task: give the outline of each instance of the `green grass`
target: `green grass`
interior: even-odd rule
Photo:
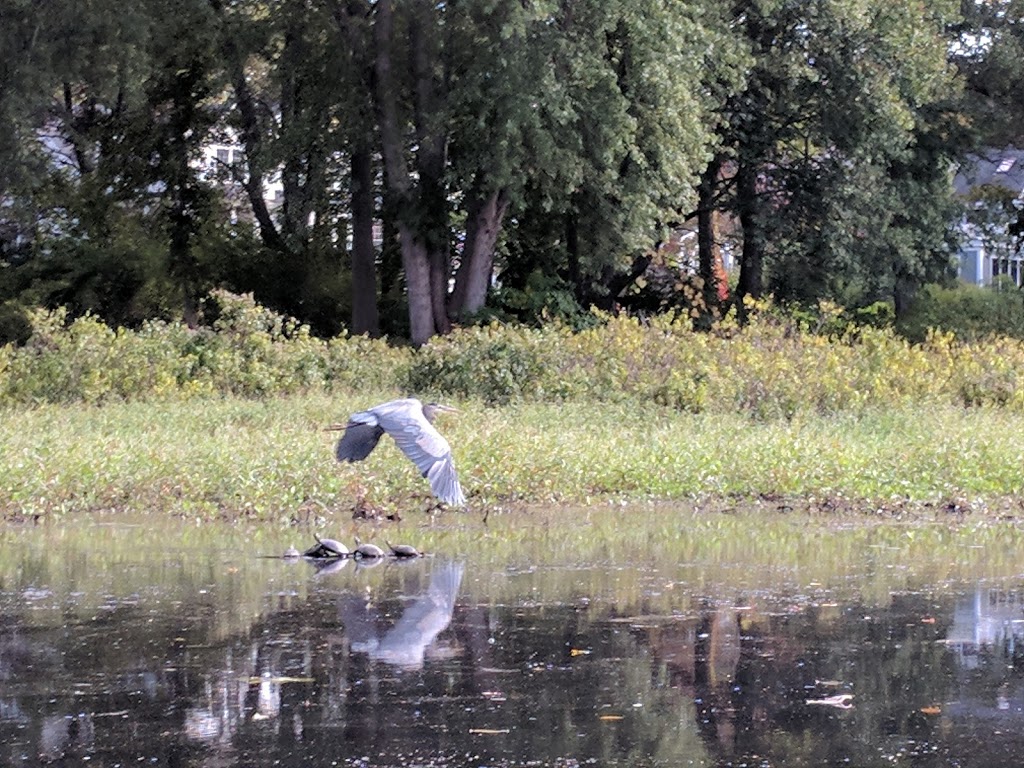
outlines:
[[[442,417],[439,427],[452,444],[471,509],[480,511],[526,504],[695,499],[766,498],[799,499],[802,504],[864,509],[956,501],[977,508],[1005,505],[1024,492],[1024,414],[1004,409],[938,406],[760,421],[745,415],[683,413],[663,407],[604,403],[536,403],[489,407],[470,401],[457,403],[463,412]],[[287,522],[350,514],[358,499],[383,512],[411,513],[431,506],[426,483],[387,438],[365,463],[341,466],[333,460],[333,436],[321,427],[395,394],[378,392],[329,397],[321,394],[260,399],[217,398],[9,409],[0,418],[0,509],[8,517],[106,511],[170,514],[200,519],[241,518]]]

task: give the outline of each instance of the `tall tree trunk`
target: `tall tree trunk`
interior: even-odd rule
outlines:
[[[435,334],[436,330],[431,289],[431,265],[425,244],[414,235],[406,223],[399,223],[399,234],[405,274],[410,324],[410,338],[414,345],[419,346],[426,343]]]
[[[200,62],[192,61],[185,67],[179,66],[177,73],[168,81],[166,94],[170,99],[165,167],[165,179],[171,203],[168,213],[169,231],[168,257],[171,274],[176,277],[181,288],[183,317],[187,325],[194,328],[198,323],[199,282],[198,267],[193,247],[196,234],[204,218],[204,191],[200,188],[190,163],[190,142],[195,141],[198,122],[199,103],[195,94],[202,94],[205,73]]]
[[[286,22],[281,51],[279,69],[281,77],[278,106],[281,136],[287,136],[294,130],[293,125],[299,121],[299,92],[298,71],[303,52],[301,24],[302,9],[292,0],[282,8]],[[293,150],[286,153],[281,169],[281,182],[284,193],[279,218],[284,237],[292,247],[306,240],[305,198],[300,180],[303,174],[300,152]]]
[[[565,230],[567,261],[567,278],[573,289],[577,302],[586,307],[591,291],[582,284],[582,272],[580,264],[578,222],[575,211],[569,209],[565,216]]]
[[[340,43],[348,48],[348,64],[357,75],[357,87],[351,97],[350,117],[353,124],[350,191],[352,228],[351,274],[352,280],[352,306],[351,331],[356,334],[380,335],[377,267],[373,236],[374,210],[374,169],[373,165],[375,125],[373,119],[374,66],[363,24],[369,15],[371,6],[364,0],[333,0],[332,12],[342,37]],[[387,253],[382,247],[381,260],[383,265]]]
[[[895,317],[897,321],[905,318],[913,303],[915,282],[907,277],[897,274],[893,290],[894,307]]]
[[[706,324],[718,306],[721,296],[719,283],[720,275],[719,268],[721,257],[717,244],[717,233],[715,229],[716,187],[721,166],[721,158],[716,155],[704,172],[698,186],[697,231],[699,274],[703,284],[702,290],[703,306],[701,314]]]
[[[90,174],[96,169],[90,152],[83,141],[83,133],[94,129],[96,113],[94,102],[90,101],[77,107],[74,103],[71,84],[65,80],[63,84],[64,112],[63,120],[66,131],[66,138],[72,149],[79,173],[84,176]]]
[[[182,305],[183,319],[189,328],[196,328],[198,324],[198,290],[195,278],[196,266],[191,246],[192,234],[192,222],[188,204],[180,193],[173,203],[169,216],[170,224],[170,232],[168,252],[171,273],[177,276],[182,292]]]
[[[258,226],[262,242],[269,248],[280,253],[288,253],[288,246],[278,230],[264,198],[264,177],[265,173],[264,148],[256,98],[249,86],[245,71],[243,58],[226,20],[223,0],[209,0],[211,7],[221,21],[220,46],[223,53],[227,71],[237,103],[240,120],[240,138],[245,151],[246,163],[241,180]]]
[[[470,202],[467,214],[466,235],[451,302],[451,316],[470,315],[483,310],[493,271],[494,253],[498,235],[508,206],[508,199],[503,190],[497,190],[484,197],[478,197]]]
[[[414,110],[417,147],[416,155],[420,197],[421,233],[430,265],[430,295],[436,332],[444,334],[450,331],[451,327],[448,315],[447,298],[450,273],[450,241],[448,198],[444,175],[447,163],[447,133],[438,108],[437,84],[434,69],[439,58],[438,45],[435,36],[434,4],[428,3],[416,3],[411,5],[410,26],[410,40],[415,93]]]
[[[757,300],[763,295],[764,225],[760,209],[761,203],[757,188],[757,167],[744,160],[740,163],[737,175],[737,207],[743,238],[738,293],[741,299],[748,296]]]
[[[351,333],[375,336],[380,334],[377,298],[377,288],[375,254],[373,239],[373,172],[371,151],[364,147],[359,147],[353,151],[351,161],[351,191],[352,245],[351,262],[352,284],[352,308]]]
[[[167,214],[169,226],[168,261],[170,274],[176,278],[181,289],[183,318],[188,327],[195,328],[198,324],[199,282],[197,278],[197,265],[192,246],[196,228],[200,225],[202,218],[198,210],[201,193],[192,177],[193,172],[189,164],[188,142],[185,133],[190,127],[188,117],[181,112],[181,104],[175,104],[172,122],[174,133],[169,142],[168,173],[168,183],[171,199],[171,204]]]
[[[407,218],[413,205],[411,184],[404,155],[404,147],[398,121],[398,111],[391,70],[392,62],[393,9],[391,0],[378,0],[374,24],[376,89],[375,94],[386,182],[390,199],[399,216],[398,229],[408,297],[411,342],[416,345],[424,345],[435,333],[436,329],[431,288],[431,264],[425,243],[419,233],[413,230]]]

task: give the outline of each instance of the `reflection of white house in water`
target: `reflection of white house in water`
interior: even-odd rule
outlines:
[[[1024,254],[1010,231],[1010,226],[1024,205],[1024,151],[1011,146],[1003,149],[994,149],[969,157],[959,170],[954,179],[954,188],[958,196],[970,202],[970,211],[961,222],[960,228],[964,238],[958,257],[958,275],[966,282],[978,285],[988,285],[999,275],[1006,275],[1018,286],[1024,284]]]
[[[1017,641],[1024,642],[1024,592],[978,588],[973,595],[961,599],[955,608],[953,624],[945,641],[958,653],[958,659],[963,666],[974,669],[978,664],[977,651],[983,647],[1001,648],[1007,655],[1013,655]]]

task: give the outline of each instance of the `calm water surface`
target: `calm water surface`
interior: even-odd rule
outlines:
[[[431,557],[364,568],[348,561],[333,570],[262,556],[313,542],[310,528],[231,526],[103,518],[0,530],[0,765],[197,766],[1012,766],[1024,761],[1024,612],[1024,530],[1013,521],[990,524],[954,519],[871,522],[738,514],[694,515],[690,510],[645,507],[636,509],[562,510],[479,519],[455,515],[378,527],[341,520],[314,529],[327,536],[410,542],[431,551]]]

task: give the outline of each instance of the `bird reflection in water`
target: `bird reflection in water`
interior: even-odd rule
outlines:
[[[420,669],[427,654],[435,658],[450,655],[435,643],[435,638],[449,626],[464,570],[463,564],[443,561],[436,564],[431,574],[429,585],[424,593],[408,606],[394,625],[381,633],[378,625],[379,613],[366,600],[352,596],[345,598],[339,608],[354,652],[366,653],[371,660],[380,661],[405,669]]]

